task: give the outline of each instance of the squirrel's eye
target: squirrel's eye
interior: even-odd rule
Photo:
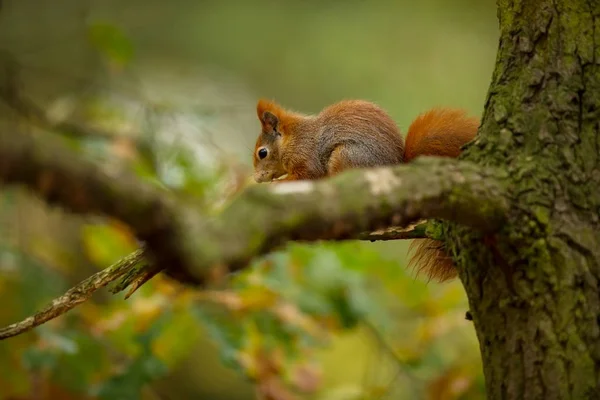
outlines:
[[[268,150],[266,148],[262,148],[258,150],[258,155],[260,159],[264,159],[268,154]]]

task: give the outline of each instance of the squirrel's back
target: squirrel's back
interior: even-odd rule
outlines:
[[[333,174],[347,168],[383,166],[397,164],[403,162],[404,148],[404,140],[395,122],[382,108],[375,104],[364,100],[344,100],[324,108],[316,117],[316,124],[319,128],[318,137],[318,153],[323,162],[330,160]],[[339,164],[344,161],[343,169]],[[334,160],[330,159],[333,154]]]

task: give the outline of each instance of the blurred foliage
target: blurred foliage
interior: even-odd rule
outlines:
[[[250,152],[258,130],[253,107],[258,96],[273,97],[290,107],[315,112],[326,104],[348,97],[368,98],[386,107],[402,128],[427,107],[449,104],[481,113],[497,45],[494,1],[290,1],[248,0],[159,2],[150,0],[106,1],[63,0],[52,4],[31,0],[7,1],[0,7],[0,61],[14,60],[19,69],[19,88],[43,107],[50,123],[62,121],[111,134],[73,137],[63,130],[49,129],[110,170],[129,169],[148,183],[176,192],[209,212],[216,212],[250,182]],[[423,281],[406,268],[407,243],[344,243],[295,244],[255,261],[251,268],[234,276],[227,287],[196,291],[179,286],[161,275],[149,282],[127,301],[104,290],[73,311],[33,331],[0,343],[0,399],[252,399],[258,391],[284,398],[291,392],[310,400],[407,399],[483,399],[483,379],[475,333],[464,317],[468,307],[460,282],[440,285]],[[0,297],[6,306],[0,308],[0,324],[5,325],[30,315],[77,282],[134,250],[138,243],[126,226],[108,219],[75,217],[47,206],[17,188],[0,193]],[[0,104],[1,129],[41,129],[10,108]]]

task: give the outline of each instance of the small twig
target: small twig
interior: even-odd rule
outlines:
[[[357,239],[362,240],[379,241],[400,240],[429,238],[426,232],[427,223],[422,223],[417,225],[413,225],[406,227],[391,227],[386,229],[365,233],[358,235]]]
[[[116,293],[125,289],[125,288],[129,288],[129,289],[124,298],[127,299],[140,288],[140,287],[151,279],[162,270],[159,268],[147,268],[149,269],[144,269],[133,271],[131,275],[123,279],[117,286],[113,291],[113,293]]]
[[[91,276],[67,291],[66,293],[50,302],[44,309],[29,317],[21,321],[0,329],[0,340],[15,336],[32,329],[67,312],[79,304],[89,299],[94,292],[122,276],[142,260],[144,251],[139,249],[115,263],[109,267]]]

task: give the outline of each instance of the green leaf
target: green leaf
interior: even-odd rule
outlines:
[[[154,341],[154,350],[157,356],[169,365],[174,365],[178,361],[189,355],[189,352],[197,342],[200,333],[197,321],[187,307],[186,308],[175,311],[169,321],[163,328],[160,336]],[[185,332],[184,336],[181,332]]]
[[[66,291],[68,287],[65,278],[57,271],[49,268],[27,254],[16,251],[15,254],[18,258],[17,263],[19,270],[18,280],[11,283],[10,289],[17,297],[13,298],[14,304],[9,308],[22,316],[32,314],[36,312],[58,293]]]
[[[112,62],[121,65],[127,64],[133,56],[133,46],[121,29],[108,23],[98,22],[91,25],[88,30],[88,37],[91,44],[102,54]]]
[[[112,365],[108,357],[106,350],[102,343],[95,338],[91,336],[78,331],[74,331],[68,336],[68,340],[74,343],[75,352],[63,352],[60,356],[58,362],[60,368],[55,368],[53,378],[64,387],[76,392],[85,393],[90,385],[93,378]]]
[[[131,400],[141,398],[141,391],[145,385],[155,380],[164,376],[168,370],[167,366],[159,359],[151,353],[149,346],[149,340],[154,337],[154,333],[141,336],[141,343],[144,348],[143,352],[120,373],[116,374],[107,380],[96,389],[95,394],[99,399],[114,400]]]
[[[103,267],[113,263],[135,250],[136,246],[135,238],[127,231],[122,230],[120,225],[108,224],[95,224],[93,225],[89,224],[82,227],[82,240],[88,256],[95,264]]]
[[[52,369],[56,366],[57,362],[57,354],[53,350],[47,349],[41,349],[36,347],[32,347],[26,350],[25,350],[22,357],[25,368],[31,371],[38,371],[44,369]]]

